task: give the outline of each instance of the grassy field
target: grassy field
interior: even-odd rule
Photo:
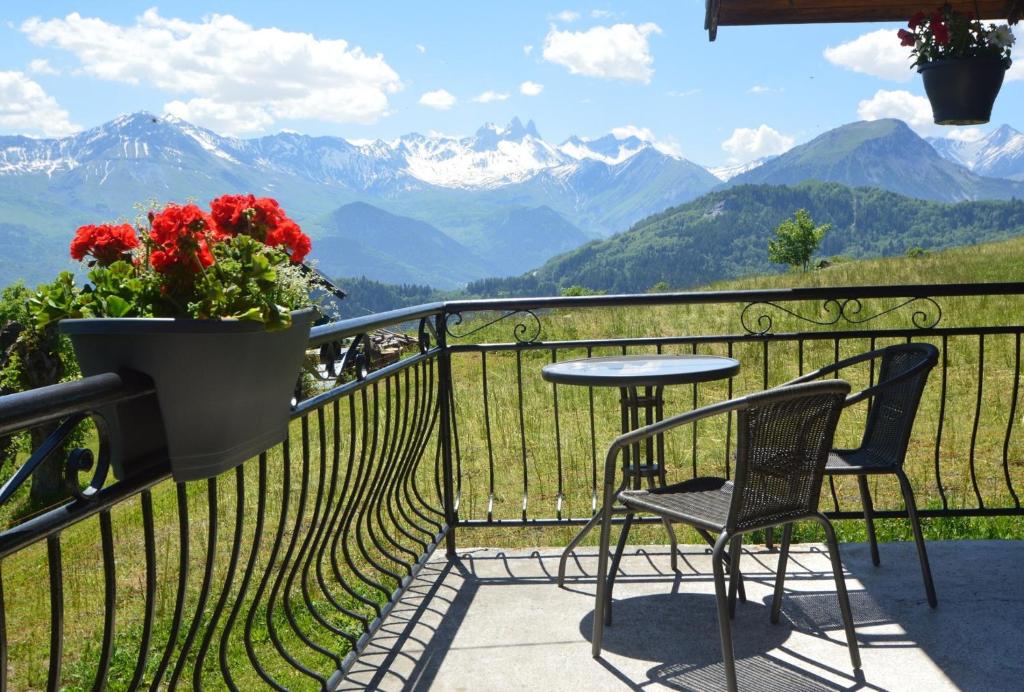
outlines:
[[[477,353],[456,354],[453,365],[463,472],[461,516],[473,518],[516,518],[522,515],[525,471],[530,518],[554,517],[558,508],[559,477],[563,488],[562,516],[587,517],[591,512],[595,458],[599,469],[608,442],[618,434],[618,393],[593,389],[594,434],[592,442],[590,392],[583,387],[553,386],[538,376],[544,363],[589,355],[584,349],[554,349],[552,342],[574,339],[627,338],[741,334],[740,305],[721,305],[559,310],[541,315],[545,348],[515,354],[494,352],[486,354],[491,447],[488,455],[481,358]],[[1002,467],[1005,441],[1010,480],[1020,496],[1024,483],[1024,426],[1019,418],[1021,402],[1007,440],[1017,346],[1014,334],[985,336],[983,371],[979,380],[979,337],[949,336],[945,345],[947,368],[941,444],[935,449],[941,408],[942,367],[933,370],[921,407],[906,465],[921,507],[943,507],[940,485],[949,508],[978,507],[975,482],[985,507],[1015,507]],[[806,286],[991,282],[1020,280],[1024,257],[1024,241],[1016,240],[917,257],[841,263],[824,270],[753,278],[716,284],[711,289],[761,289]],[[727,454],[726,426],[717,421],[677,430],[667,438],[670,475],[681,479],[697,473],[722,475]],[[732,355],[743,363],[730,391],[735,396],[779,384],[800,374],[798,350],[795,342],[772,342],[765,381],[763,343],[735,344]],[[1024,309],[1022,297],[940,298],[942,327],[1019,325]],[[1024,536],[1024,518],[980,518],[926,520],[925,530],[930,538],[1003,538]],[[576,528],[475,530],[463,532],[459,542],[489,545],[557,545],[567,542]],[[720,381],[698,387],[666,387],[666,413],[672,414],[729,397],[729,384]],[[835,342],[831,339],[805,343],[803,372],[834,362]],[[872,492],[879,509],[903,509],[894,477],[871,479]],[[863,428],[865,406],[845,413],[837,442],[855,447]],[[918,303],[863,325],[871,330],[911,328],[910,315],[917,308],[934,311]],[[832,327],[816,327],[774,311],[774,332],[854,329],[858,326],[842,322]],[[835,491],[840,509],[860,508],[855,479],[836,480]],[[881,520],[877,527],[883,540],[907,540],[911,535],[905,520]],[[474,343],[510,342],[512,326],[504,321],[473,336]],[[840,359],[872,348],[871,339],[840,340]],[[843,521],[837,528],[843,540],[864,540],[863,522]],[[896,306],[900,300],[865,300],[859,318]],[[868,385],[869,369],[864,367],[842,373],[855,388]],[[820,304],[789,304],[802,314],[825,320]],[[664,541],[659,528],[638,533],[637,540]],[[725,343],[700,346],[699,353],[727,354]],[[621,348],[594,348],[592,355],[617,355]],[[693,353],[689,345],[664,347],[663,352]],[[818,539],[817,529],[808,525],[800,538]],[[980,380],[982,395],[975,434],[975,406]],[[830,492],[823,499],[823,509],[836,508]],[[916,337],[942,348],[942,338]],[[655,352],[653,347],[634,347],[628,353]],[[875,347],[905,340],[880,338]],[[555,424],[555,394],[558,398],[558,429]],[[936,453],[942,478],[935,478]]]
[[[347,484],[344,478],[350,452],[379,458],[385,446],[384,420],[365,417],[359,401],[350,422],[346,398],[337,413],[327,410],[322,443],[319,420],[311,416],[305,436],[298,421],[293,427],[291,455],[272,449],[266,460],[266,502],[257,510],[259,464],[249,461],[241,478],[226,473],[216,484],[218,519],[211,583],[181,682],[191,685],[196,651],[207,637],[207,623],[223,593],[227,607],[213,631],[199,680],[209,687],[221,687],[220,653],[240,690],[265,686],[249,660],[240,623],[252,617],[252,653],[275,679],[292,689],[317,688],[315,680],[296,672],[277,652],[273,637],[302,664],[322,673],[333,669],[338,659],[312,650],[310,642],[339,658],[350,647],[344,633],[359,634],[359,620],[339,613],[330,600],[365,617],[374,613],[363,599],[380,604],[386,595],[355,577],[354,569],[364,570],[390,591],[397,582],[374,564],[402,571],[373,545],[366,526],[332,521],[320,532],[328,507],[315,502],[321,491],[335,499],[363,483],[385,485],[388,464],[361,464]],[[530,518],[557,516],[559,483],[563,492],[562,516],[589,517],[594,459],[600,467],[607,444],[618,432],[617,393],[594,390],[592,435],[589,391],[576,387],[558,387],[558,428],[554,427],[555,389],[540,379],[540,367],[554,358],[550,347],[520,353],[488,353],[486,411],[479,353],[453,356],[463,518],[486,518],[493,484],[493,517],[518,518],[523,512],[524,467]],[[1013,336],[986,336],[981,410],[974,433],[979,364],[978,337],[951,337],[946,345],[948,362],[946,407],[939,455],[942,487],[950,507],[976,507],[975,481],[987,507],[1013,506],[1001,464],[1014,385],[1016,346]],[[822,271],[751,279],[712,286],[716,289],[903,283],[1010,281],[1019,279],[1024,258],[1024,239],[909,259],[843,263]],[[64,688],[90,687],[102,640],[104,586],[98,522],[94,518],[64,532],[62,539],[65,599]],[[10,689],[40,689],[45,685],[50,613],[46,546],[42,543],[5,560],[1,568],[8,638]],[[722,306],[563,310],[542,315],[543,340],[739,334],[739,305]],[[113,521],[118,580],[116,646],[108,687],[123,690],[131,679],[142,622],[145,581],[141,501],[137,498],[114,509]],[[145,681],[152,684],[171,633],[179,567],[179,496],[173,483],[153,488],[157,566],[156,619]],[[178,651],[199,611],[211,516],[206,482],[183,486],[190,549],[183,626],[174,636]],[[724,425],[710,422],[677,430],[667,441],[672,476],[722,472],[730,447]],[[942,506],[934,468],[940,407],[939,374],[934,372],[922,405],[907,466],[922,507]],[[942,299],[942,326],[1019,325],[1024,299]],[[565,544],[576,529],[561,527],[546,529],[487,528],[459,531],[459,544],[517,547]],[[1014,518],[928,520],[925,529],[930,538],[1024,538],[1024,519]],[[734,396],[763,388],[762,344],[736,344],[733,353],[744,365],[731,385]],[[728,397],[728,382],[665,390],[669,414]],[[767,385],[778,384],[798,374],[796,345],[781,343],[771,345]],[[346,592],[333,580],[330,562],[332,533],[342,535],[356,558],[351,566],[338,559],[355,593]],[[1008,440],[1007,455],[1013,486],[1024,489],[1024,427],[1018,419]],[[235,623],[220,646],[225,624],[251,555],[253,573]],[[805,371],[833,361],[833,340],[805,346]],[[894,481],[883,479],[871,482],[878,508],[899,508]],[[512,328],[505,321],[475,334],[475,343],[508,342]],[[907,540],[910,531],[903,520],[879,521],[882,540]],[[845,417],[839,442],[855,445],[863,412]],[[836,495],[844,509],[857,508],[855,484],[837,482]],[[424,490],[433,488],[433,443],[418,473]],[[842,540],[863,540],[863,523],[849,521],[837,526]],[[908,314],[899,311],[870,324],[872,328],[906,327]],[[841,341],[842,357],[869,348],[866,338]],[[664,542],[660,528],[639,529],[636,542]],[[585,350],[555,349],[558,360],[587,355]],[[867,370],[845,374],[857,387],[867,383]],[[775,330],[806,329],[806,324],[781,320]],[[257,518],[264,522],[259,548],[253,551]],[[385,513],[377,518],[378,533],[394,524]],[[332,438],[336,414],[343,428],[337,446]],[[726,353],[725,344],[699,348],[701,352]],[[316,566],[323,567],[326,589],[317,585]],[[691,352],[689,346],[666,346],[663,352]],[[238,556],[232,579],[232,547],[238,544]],[[156,682],[167,685],[171,671],[166,669]],[[415,544],[399,536],[399,542],[415,552]],[[972,480],[968,461],[973,455],[976,472]],[[304,643],[288,619],[310,640]],[[593,355],[622,351],[596,348]],[[815,539],[809,528],[798,536]],[[244,518],[236,541],[236,521]]]

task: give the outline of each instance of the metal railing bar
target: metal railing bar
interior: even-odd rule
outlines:
[[[439,302],[408,307],[349,319],[313,327],[310,333],[309,345],[313,347],[375,330],[384,327],[396,325],[442,314],[444,304]]]
[[[48,692],[55,692],[61,688],[61,670],[63,646],[64,612],[63,579],[60,533],[47,536],[47,559],[49,576],[50,596],[50,638],[47,688]]]
[[[1009,448],[1014,422],[1016,417],[1017,403],[1019,392],[1019,382],[1021,374],[1021,337],[1018,333],[1015,339],[1015,351],[1013,383],[1006,433],[1004,439],[1002,458],[1004,475],[1007,487],[1016,507],[1020,507],[1021,503],[1014,487],[1009,468]]]
[[[132,677],[127,689],[134,690],[140,687],[148,659],[155,611],[156,587],[156,557],[154,521],[152,494],[149,489],[145,489],[139,494],[143,523],[144,545],[146,572],[145,581],[144,612],[141,635],[139,639],[139,653]]]
[[[171,627],[161,660],[154,675],[150,689],[154,691],[160,688],[160,684],[171,660],[172,655],[177,645],[178,634],[181,626],[187,588],[187,583],[189,571],[189,519],[186,489],[184,483],[176,483],[176,490],[177,505],[179,522],[179,552],[178,581]]]
[[[980,421],[983,395],[985,354],[985,335],[979,335],[978,382],[974,417],[969,450],[969,469],[972,486],[980,508],[984,508],[984,501],[978,485],[975,460],[976,444],[978,430]]]
[[[93,691],[98,692],[105,688],[113,652],[116,611],[116,573],[112,524],[110,512],[108,510],[100,513],[99,517],[104,575],[104,618],[103,639],[101,645],[101,652],[93,685]]]

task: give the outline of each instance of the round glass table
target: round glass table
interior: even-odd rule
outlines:
[[[594,357],[548,364],[542,368],[542,379],[556,384],[619,388],[621,427],[623,433],[660,421],[664,416],[663,389],[669,385],[694,384],[733,377],[740,370],[740,362],[733,358],[710,355],[660,355]],[[664,438],[660,435],[623,450],[623,486],[630,485],[637,490],[645,483],[650,487],[666,485]],[[590,520],[564,550],[559,565],[558,585],[563,585],[568,556],[601,519],[602,513],[599,509]],[[672,548],[672,568],[676,569],[677,543],[671,525],[665,522]]]

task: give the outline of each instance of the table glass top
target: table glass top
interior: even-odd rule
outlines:
[[[635,384],[672,384],[701,381],[729,377],[737,372],[740,364],[736,359],[709,355],[685,355],[646,355],[599,357],[560,362],[544,366],[542,373],[546,380],[557,382],[617,386]]]

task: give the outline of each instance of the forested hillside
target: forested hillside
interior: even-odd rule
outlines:
[[[641,292],[659,284],[682,289],[718,280],[785,269],[768,261],[766,247],[777,225],[800,208],[808,209],[815,222],[833,225],[819,249],[820,258],[839,255],[852,258],[901,255],[914,248],[930,250],[1003,239],[1024,234],[1024,200],[947,203],[923,201],[872,188],[850,188],[839,184],[812,182],[792,187],[747,185],[711,193],[695,201],[646,218],[628,231],[603,241],[593,242],[549,261],[535,271],[510,279],[488,279],[471,283],[466,290],[471,295],[552,295],[574,286],[613,293]]]

